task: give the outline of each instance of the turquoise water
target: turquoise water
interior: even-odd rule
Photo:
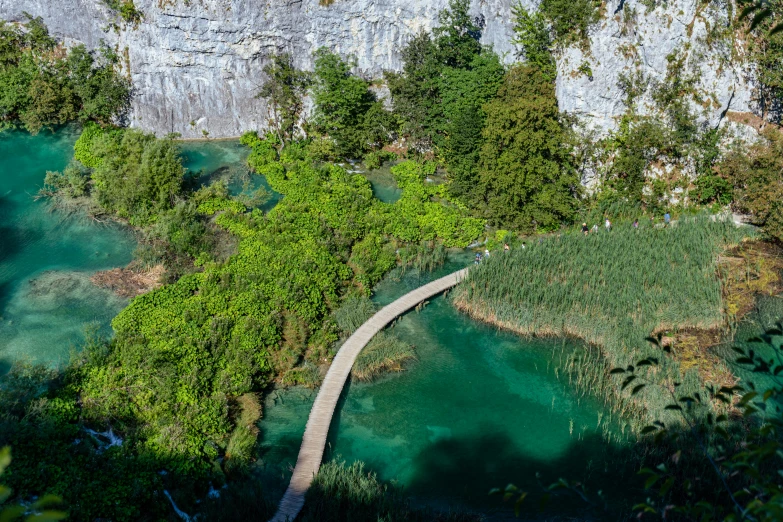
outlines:
[[[397,185],[391,172],[391,165],[383,165],[385,166],[363,173],[370,183],[372,187],[374,195],[383,202],[390,203],[396,202],[401,197],[402,191]]]
[[[20,359],[56,365],[67,363],[71,350],[80,345],[88,327],[96,327],[105,335],[111,335],[110,320],[125,307],[128,301],[93,285],[88,278],[96,271],[125,266],[131,261],[136,242],[130,230],[114,224],[100,224],[80,214],[67,215],[50,209],[49,202],[33,198],[42,185],[46,171],[63,169],[73,156],[73,145],[79,134],[78,128],[69,128],[53,133],[41,133],[36,136],[14,131],[0,133],[0,374],[5,373],[10,364]],[[182,142],[184,165],[203,182],[224,179],[233,193],[256,189],[266,183],[261,176],[250,176],[245,163],[248,149],[235,141]],[[275,196],[263,208],[271,208],[276,200]]]
[[[95,322],[105,334],[110,333],[109,322],[125,305],[127,301],[89,283],[89,276],[96,271],[125,265],[131,260],[135,242],[133,236],[119,226],[99,224],[81,215],[68,216],[51,210],[47,201],[33,199],[43,182],[46,171],[63,169],[73,155],[73,143],[79,134],[68,129],[54,134],[43,132],[36,136],[14,131],[0,132],[0,374],[4,373],[12,362],[20,359],[53,364],[67,363],[71,348],[81,342],[87,325]]]
[[[264,210],[269,210],[279,201],[280,195],[272,191],[263,176],[252,174],[247,165],[246,161],[249,154],[249,148],[243,145],[237,140],[184,141],[180,143],[184,164],[192,175],[195,175],[199,184],[207,184],[221,180],[226,183],[232,195],[246,194],[262,187],[271,193],[271,198],[264,204],[259,207]]]
[[[534,493],[541,489],[535,474],[546,486],[561,477],[584,481],[608,492],[617,486],[617,468],[611,448],[603,441],[602,430],[610,421],[610,413],[592,399],[578,399],[573,389],[554,375],[554,355],[564,347],[562,341],[525,339],[476,322],[456,311],[446,296],[433,299],[420,313],[409,312],[392,330],[403,339],[416,346],[419,359],[404,372],[369,384],[351,383],[333,423],[326,458],[341,458],[347,461],[362,460],[383,479],[401,484],[416,503],[442,507],[455,506],[487,512],[499,519],[509,516],[509,509],[487,491],[512,482]],[[264,466],[280,479],[295,460],[314,392],[298,389],[273,393],[267,400],[262,428],[261,457]],[[381,306],[436,276],[459,267],[454,262],[436,274],[421,279],[412,271],[400,280],[388,279],[378,287],[374,300]],[[574,513],[585,507],[572,499],[559,500],[556,514]]]

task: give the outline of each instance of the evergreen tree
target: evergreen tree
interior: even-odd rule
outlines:
[[[560,119],[553,83],[541,70],[527,66],[515,66],[508,72],[496,98],[485,106],[487,118],[482,134],[484,142],[480,154],[480,183],[488,217],[494,224],[512,227],[524,231],[551,230],[573,219],[576,209],[580,184],[569,153],[564,144],[567,140],[567,130]]]
[[[351,74],[351,69],[353,65],[325,48],[319,48],[315,54],[315,79],[313,93],[313,100],[315,104],[314,125],[317,130],[334,140],[338,155],[345,157],[356,157],[361,155],[368,146],[365,129],[366,115],[378,100],[368,88],[368,82]]]

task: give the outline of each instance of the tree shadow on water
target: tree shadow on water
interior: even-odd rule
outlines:
[[[639,498],[641,484],[635,476],[636,469],[630,457],[630,449],[608,444],[599,434],[583,436],[579,441],[576,435],[566,450],[556,458],[543,458],[522,452],[507,434],[479,430],[480,434],[475,437],[438,440],[421,451],[412,461],[416,471],[406,491],[419,501],[430,504],[432,498],[439,504],[477,509],[490,514],[492,520],[513,519],[513,504],[502,502],[502,495],[488,495],[489,490],[496,487],[503,489],[509,482],[528,493],[520,514],[521,519],[550,518],[554,516],[576,516],[596,519],[611,515],[616,516],[630,507],[630,499]],[[538,510],[546,488],[562,478],[572,484],[583,483],[590,493],[588,503],[575,491],[561,490],[553,494],[546,508]],[[600,489],[604,493],[605,505],[596,494]]]

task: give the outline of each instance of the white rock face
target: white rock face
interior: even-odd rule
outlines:
[[[116,47],[130,69],[135,90],[131,124],[161,134],[177,131],[187,138],[235,136],[246,130],[265,128],[267,115],[265,101],[254,98],[264,80],[262,69],[270,54],[285,51],[293,54],[297,67],[312,68],[312,52],[322,46],[357,59],[357,72],[368,77],[379,77],[383,70],[400,70],[400,50],[414,33],[436,26],[439,11],[446,7],[448,0],[335,0],[330,6],[319,6],[319,0],[134,0],[145,18],[138,28],[113,28],[117,19],[100,0],[0,0],[0,19],[19,21],[24,11],[43,17],[53,34],[82,42],[93,48],[102,40]],[[625,112],[624,95],[617,82],[621,74],[637,71],[652,81],[665,79],[668,54],[689,44],[685,69],[698,78],[699,87],[711,100],[708,106],[694,105],[704,121],[716,126],[727,109],[746,112],[752,109],[750,73],[732,53],[737,44],[707,45],[709,30],[726,19],[725,9],[706,7],[698,0],[671,0],[666,8],[660,7],[650,12],[636,0],[626,0],[618,15],[614,14],[621,0],[610,0],[601,22],[591,31],[589,51],[566,49],[559,52],[557,92],[561,109],[580,115],[587,125],[603,132],[616,126],[617,119]],[[486,22],[483,43],[493,46],[508,64],[516,60],[517,50],[513,45],[512,0],[473,0],[472,11]],[[651,99],[648,92],[639,100],[640,110],[649,110]],[[592,80],[578,70],[583,62],[589,63]]]

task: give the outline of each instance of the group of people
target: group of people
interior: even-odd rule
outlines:
[[[594,224],[592,228],[588,228],[587,223],[583,221],[582,225],[581,230],[584,235],[588,235],[592,231],[593,233],[597,233],[599,229],[598,224]],[[671,217],[668,211],[663,215],[664,222],[664,226],[667,227],[671,224]],[[606,217],[604,225],[606,231],[609,232],[612,228],[612,224],[610,220]],[[634,229],[638,229],[639,225],[639,220],[635,219],[633,223]],[[652,225],[654,222],[654,218],[652,215],[650,219]]]
[[[485,249],[483,255],[479,252],[476,253],[474,263],[477,264],[481,263],[482,260],[490,257],[490,253],[489,249]],[[503,248],[504,253],[510,251],[510,247],[508,243],[504,243]],[[525,249],[527,244],[523,241],[520,246],[521,249]]]

